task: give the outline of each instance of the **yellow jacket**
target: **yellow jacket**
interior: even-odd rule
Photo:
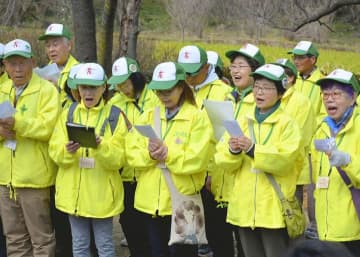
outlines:
[[[198,89],[197,89],[193,87],[193,90],[198,108],[203,109],[203,101],[205,100],[224,101],[232,91],[232,88],[221,80],[219,79],[218,79],[214,81]]]
[[[323,77],[323,75],[320,70],[320,69],[316,68],[310,76],[310,77],[304,80],[300,75],[298,72],[298,74],[296,82],[294,86],[296,90],[297,90],[302,93],[310,99],[313,109],[315,117],[316,115],[317,117],[320,113],[320,109],[322,104],[322,100],[320,92],[321,92],[320,88],[317,84],[316,86],[316,81]]]
[[[141,114],[154,107],[159,104],[159,100],[152,90],[150,90],[145,87],[139,99],[137,108],[135,104],[135,99],[132,99],[121,93],[117,93],[114,97],[109,100],[108,104],[117,106],[124,112],[129,120],[133,125],[137,125]],[[127,181],[134,182],[139,180],[139,176],[140,174],[135,168],[125,164],[121,173],[123,181]]]
[[[250,138],[248,123],[248,119],[253,121],[254,132],[256,141],[253,159],[244,153],[234,154],[230,153],[228,144],[229,136],[226,132],[223,142],[218,144],[215,156],[216,164],[221,166],[224,169],[236,169],[235,180],[232,195],[229,201],[227,217],[227,222],[242,227],[280,228],[285,227],[280,201],[275,191],[264,173],[267,172],[273,175],[275,179],[280,186],[285,197],[289,198],[294,196],[296,184],[297,175],[294,169],[294,161],[296,160],[301,138],[298,126],[280,107],[276,111],[260,124],[258,124],[253,113],[241,118],[239,124],[246,136]]]
[[[113,135],[108,124],[103,135],[101,141],[96,149],[80,147],[76,153],[70,154],[66,149],[66,144],[69,142],[66,127],[68,109],[62,112],[49,143],[49,152],[51,157],[59,167],[58,173],[56,179],[56,207],[60,210],[67,213],[84,217],[101,218],[112,217],[122,212],[124,208],[123,201],[124,194],[121,176],[118,171],[124,165],[124,140],[127,129],[124,120],[121,115]],[[105,105],[102,100],[98,106],[88,109],[81,102],[76,108],[73,115],[73,122],[95,127],[95,133],[99,135],[100,131],[105,119],[109,117],[111,105]],[[90,169],[80,168],[79,161],[81,158],[86,156],[95,160],[95,167]]]
[[[59,95],[56,89],[52,84],[33,73],[30,81],[27,86],[19,97],[16,104],[15,124],[14,129],[16,133],[16,149],[13,151],[3,145],[5,139],[0,136],[0,161],[1,165],[0,180],[0,185],[12,185],[13,187],[32,188],[44,188],[53,185],[55,181],[56,166],[51,160],[48,154],[48,142],[55,125],[58,114],[60,110],[59,105]],[[12,80],[9,80],[0,87],[0,102],[7,100],[14,104],[15,91]]]
[[[197,107],[185,102],[181,107],[178,114],[171,120],[167,122],[165,116],[165,108],[161,104],[161,117],[162,137],[168,148],[168,155],[165,163],[170,172],[175,185],[180,192],[188,195],[196,193],[200,191],[204,183],[205,173],[208,161],[211,156],[209,156],[210,141],[212,136],[212,129],[205,112],[201,112]],[[150,158],[148,150],[148,139],[143,137],[134,130],[128,134],[126,141],[126,152],[129,165],[142,170],[141,178],[138,182],[135,195],[135,208],[145,213],[162,216],[171,214],[171,204],[170,193],[161,170],[157,166],[157,161]],[[139,124],[153,124],[153,110],[143,114]]]
[[[71,67],[79,63],[72,55],[69,55],[69,57],[65,66],[61,72],[58,81],[58,86],[60,90],[61,95],[60,100],[62,105],[64,106],[66,102],[70,101],[69,100],[64,90],[65,84],[67,81],[70,71]]]
[[[318,232],[320,240],[335,241],[345,241],[360,240],[360,223],[357,216],[350,191],[342,179],[339,173],[335,167],[330,167],[329,159],[326,154],[316,151],[312,145],[312,154],[314,181],[317,182],[320,177],[329,177],[329,185],[327,189],[322,189],[316,188],[314,193],[315,201],[315,210]],[[358,142],[360,142],[360,115],[355,108],[353,115],[343,129],[336,135],[336,141],[338,150],[348,153],[351,157],[351,162],[346,166],[341,167],[349,177],[355,187],[360,188],[360,146]],[[325,139],[331,136],[329,127],[324,121],[315,134],[314,139]]]
[[[211,171],[211,191],[214,196],[216,201],[221,202],[228,202],[232,194],[233,187],[236,173],[234,169],[225,169],[220,165],[215,165],[215,171]],[[241,116],[243,118],[244,116],[253,112],[255,104],[254,97],[252,92],[249,92],[244,98],[239,100],[238,102],[234,103],[234,115],[236,120],[240,120]],[[235,100],[231,95],[228,99]],[[224,140],[223,138],[220,140]]]
[[[301,148],[299,152],[299,158],[296,163],[296,169],[299,175],[298,179],[297,184],[301,185],[306,184],[310,184],[311,180],[310,176],[308,155],[310,150],[310,143],[316,128],[316,119],[314,115],[310,100],[300,92],[296,91],[294,87],[289,87],[291,88],[287,89],[281,100],[281,108],[287,112],[297,123],[300,129],[302,139],[301,142]]]
[[[8,80],[9,80],[8,75],[5,71],[0,77],[0,86]]]

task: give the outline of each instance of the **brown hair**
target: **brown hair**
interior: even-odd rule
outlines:
[[[183,79],[176,84],[176,87],[182,87],[183,89],[183,91],[180,97],[180,102],[181,104],[186,101],[195,106],[197,106],[194,94],[192,90],[188,84]]]

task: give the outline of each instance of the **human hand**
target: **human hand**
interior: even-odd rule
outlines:
[[[351,159],[350,155],[347,153],[342,151],[336,150],[334,150],[329,153],[329,157],[330,165],[336,167],[345,166],[350,163]]]
[[[73,141],[69,141],[66,145],[66,149],[69,153],[73,154],[80,148],[80,144],[76,142]]]

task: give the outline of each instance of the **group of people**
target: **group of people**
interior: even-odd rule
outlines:
[[[297,199],[302,204],[306,195],[309,218],[308,233],[322,241],[337,241],[354,256],[360,256],[360,214],[356,210],[350,188],[360,188],[359,139],[360,119],[356,99],[360,91],[360,85],[353,72],[337,69],[324,76],[316,65],[320,53],[311,41],[301,41],[288,53],[292,59],[266,60],[258,47],[247,43],[239,49],[226,52],[231,78],[223,78],[223,62],[217,53],[194,45],[185,46],[180,49],[177,60],[160,63],[154,69],[152,80],[148,83],[137,61],[125,56],[115,59],[109,80],[101,65],[94,63],[79,63],[71,54],[72,45],[70,32],[63,24],[51,24],[38,39],[45,42],[45,50],[50,62],[58,66],[61,75],[56,81],[40,77],[33,72],[33,54],[29,42],[18,38],[1,46],[0,104],[8,102],[16,111],[14,115],[0,118],[0,217],[8,257],[28,256],[39,257],[87,257],[92,256],[115,257],[113,238],[113,219],[118,215],[132,257],[198,257],[199,246],[195,244],[169,244],[172,213],[170,192],[161,167],[168,168],[177,191],[186,195],[201,194],[205,213],[206,236],[214,257],[233,257],[236,251],[238,257],[284,257],[292,241],[287,232],[281,202],[270,178],[277,183],[286,199]],[[242,135],[232,135],[226,131],[218,139],[204,106],[206,100],[232,102],[234,118],[242,130]],[[95,129],[95,146],[85,147],[78,142],[69,140],[68,127],[69,122]],[[145,137],[136,129],[138,125],[150,125],[156,129],[157,137]],[[6,249],[3,240],[0,247]]]

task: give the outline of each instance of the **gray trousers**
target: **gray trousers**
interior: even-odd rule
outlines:
[[[289,243],[289,238],[287,232],[285,228],[279,229],[273,229],[257,228],[253,230],[248,227],[240,227],[239,230],[239,234],[241,239],[242,247],[244,251],[245,257],[279,257],[284,256],[288,249]]]

